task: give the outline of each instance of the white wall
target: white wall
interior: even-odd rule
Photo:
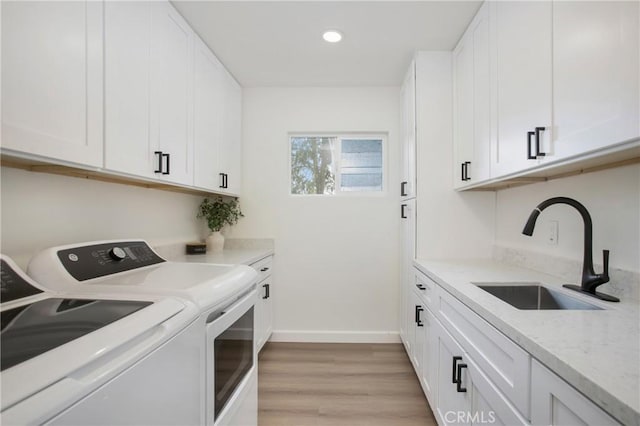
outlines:
[[[398,181],[399,148],[397,139],[399,120],[399,88],[245,88],[243,95],[243,186],[242,208],[246,217],[229,233],[231,237],[275,238],[274,339],[341,341],[397,341],[399,288],[399,258],[398,241],[399,215],[396,191],[390,190]],[[351,131],[374,132],[388,132],[387,159],[389,170],[386,181],[388,190],[380,196],[331,197],[290,195],[288,132],[347,132]]]
[[[25,267],[31,256],[43,248],[70,243],[104,239],[132,238],[145,238],[153,245],[183,242],[204,236],[203,223],[195,218],[201,197],[196,196],[103,182],[27,171],[2,167],[1,174],[1,230],[0,239],[2,253],[11,256],[20,266]]]
[[[418,182],[417,219],[417,258],[434,259],[459,258],[491,258],[494,238],[494,222],[495,194],[491,192],[456,192],[453,188],[452,172],[453,168],[452,79],[452,60],[451,52],[421,52],[416,56],[417,76],[417,176]]]
[[[640,164],[628,166],[504,190],[497,192],[496,231],[496,243],[500,245],[546,253],[552,256],[558,256],[582,261],[583,239],[583,222],[578,212],[570,206],[558,205],[552,206],[544,210],[539,217],[532,237],[523,236],[521,232],[531,211],[541,202],[551,197],[566,196],[578,200],[589,210],[593,223],[593,243],[594,263],[602,264],[602,249],[610,249],[610,267],[632,271],[640,271]],[[547,245],[549,221],[559,221],[559,234],[558,245]]]

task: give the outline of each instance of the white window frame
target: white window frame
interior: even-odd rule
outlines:
[[[321,133],[315,132],[292,132],[287,135],[288,167],[288,192],[290,196],[297,197],[302,197],[306,196],[315,197],[325,197],[329,198],[338,197],[378,197],[385,196],[387,192],[388,170],[387,164],[388,132],[325,132]],[[336,138],[337,141],[334,147],[335,181],[335,190],[333,194],[296,194],[292,193],[292,176],[291,139],[296,137],[321,137]],[[381,140],[382,144],[382,189],[379,191],[341,191],[341,173],[342,139],[356,140],[360,139],[367,140]]]

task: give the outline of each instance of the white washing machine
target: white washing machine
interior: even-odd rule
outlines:
[[[203,416],[207,425],[237,425],[248,426],[257,424],[257,357],[255,333],[254,305],[257,299],[256,284],[257,274],[254,269],[244,265],[216,265],[204,263],[169,262],[163,259],[143,240],[111,240],[68,245],[47,249],[36,255],[29,264],[28,274],[38,281],[57,289],[98,295],[112,293],[127,295],[141,294],[175,296],[194,303],[199,308],[199,317],[196,323],[202,338],[204,352],[200,363],[202,375]]]
[[[9,257],[0,255],[1,284],[0,381],[2,387],[0,421],[3,425],[46,424],[110,425],[117,424],[197,424],[202,422],[198,383],[194,384],[200,377],[200,370],[190,363],[202,353],[202,345],[195,326],[199,311],[194,305],[173,297],[146,295],[128,295],[124,297],[105,293],[99,297],[52,290],[28,278]],[[167,369],[172,364],[180,368]]]

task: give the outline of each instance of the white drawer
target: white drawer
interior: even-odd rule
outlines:
[[[529,354],[458,300],[441,287],[438,292],[438,300],[436,314],[444,326],[456,339],[466,352],[470,354],[478,365],[487,376],[528,420],[530,416],[530,401],[531,359]]]
[[[414,266],[413,271],[413,278],[412,283],[414,290],[418,295],[427,308],[434,312],[436,311],[437,291],[438,287],[436,283],[416,268]]]
[[[257,282],[260,282],[271,275],[273,266],[273,256],[268,256],[260,260],[249,265],[254,268],[258,273]]]

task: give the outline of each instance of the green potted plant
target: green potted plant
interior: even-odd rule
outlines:
[[[211,252],[218,252],[222,251],[224,244],[224,237],[220,231],[226,225],[233,225],[237,223],[240,217],[244,217],[243,213],[241,212],[238,199],[233,199],[225,200],[220,196],[212,200],[205,198],[199,207],[198,211],[197,218],[204,218],[211,233],[206,240],[207,246],[207,250]]]

